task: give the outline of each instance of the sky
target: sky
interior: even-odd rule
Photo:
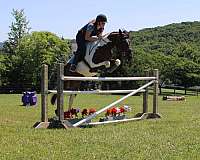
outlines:
[[[108,22],[105,27],[105,33],[109,32],[116,31],[120,28],[123,28],[129,31],[136,31],[141,29],[148,28],[165,25],[173,23],[177,23],[189,21],[200,21],[200,0],[0,0],[0,42],[7,40],[10,29],[9,27],[14,20],[12,14],[12,9],[24,9],[27,20],[29,20],[29,25],[32,29],[29,31],[48,31],[52,32],[61,37],[73,39],[76,35],[77,31],[91,20],[95,18],[99,14],[105,14],[108,18]]]

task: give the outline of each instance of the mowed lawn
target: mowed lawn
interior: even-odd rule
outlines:
[[[32,128],[35,122],[40,121],[40,95],[38,95],[39,103],[36,107],[32,107],[26,108],[21,105],[21,94],[0,94],[0,159],[5,160],[16,160],[14,159],[25,160],[55,160],[59,159],[74,160],[91,160],[95,159],[108,160],[154,160],[167,159],[172,160],[176,159],[196,160],[200,160],[200,97],[194,96],[187,96],[185,101],[163,101],[161,95],[159,98],[159,112],[162,116],[162,119],[147,120],[117,124],[112,124],[83,129],[79,128],[71,129],[36,129]],[[76,99],[74,107],[89,108],[93,107],[100,108],[107,105],[122,96],[90,95],[79,95]],[[134,96],[124,101],[121,105],[125,104],[131,106],[132,110],[129,114],[134,114],[142,110],[142,96]],[[49,104],[49,117],[56,116],[53,114],[55,108]],[[149,98],[149,110],[152,111],[152,95]]]

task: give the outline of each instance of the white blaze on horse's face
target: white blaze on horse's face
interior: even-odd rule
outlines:
[[[129,47],[130,45],[130,40],[128,39],[126,39],[126,41],[128,45]]]

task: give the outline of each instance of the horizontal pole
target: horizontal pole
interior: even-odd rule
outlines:
[[[131,81],[138,80],[154,80],[157,78],[155,77],[76,77],[68,76],[64,76],[63,79],[65,80],[76,81],[80,80],[78,81],[129,81],[133,80]]]
[[[94,90],[92,91],[63,91],[63,93],[68,94],[102,94],[117,93],[129,93],[134,91],[136,90]],[[57,90],[49,90],[50,93],[57,93]],[[143,90],[139,91],[141,92],[145,92],[144,88]]]
[[[126,118],[128,119],[114,120],[99,122],[91,122],[86,125],[100,125],[105,124],[116,123],[125,122],[134,121],[141,120],[145,119],[148,115],[149,114],[145,113],[140,117],[134,118],[128,118],[130,119]]]
[[[73,127],[76,127],[90,120],[95,117],[99,114],[110,108],[124,100],[133,95],[137,93],[143,89],[149,86],[154,83],[155,80],[153,80],[144,85],[132,92],[123,97],[107,106],[98,111],[82,120],[81,120],[78,122],[74,124],[73,123]]]

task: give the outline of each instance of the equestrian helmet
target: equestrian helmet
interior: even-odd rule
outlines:
[[[96,21],[99,22],[107,22],[107,18],[104,14],[100,14],[96,17]]]

